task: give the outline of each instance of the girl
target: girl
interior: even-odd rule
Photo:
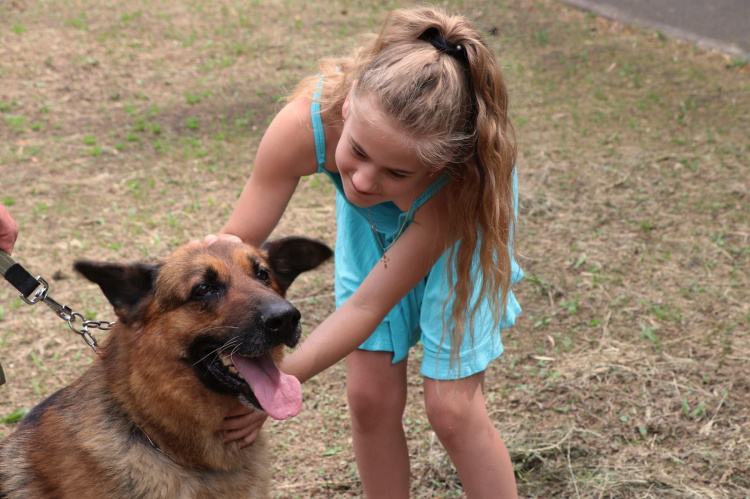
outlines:
[[[430,424],[451,457],[468,497],[516,497],[515,477],[507,449],[487,413],[483,392],[484,372],[489,362],[502,354],[500,328],[512,325],[520,308],[509,288],[523,275],[511,256],[515,213],[515,138],[507,112],[507,93],[496,59],[468,20],[429,7],[393,11],[378,35],[347,60],[323,61],[320,74],[303,80],[269,127],[260,144],[253,172],[222,234],[259,246],[274,229],[301,177],[315,173],[327,174],[337,187],[336,296],[337,308],[280,367],[304,382],[346,356],[347,392],[352,421],[354,449],[362,484],[368,497],[408,498],[410,481],[408,449],[401,421],[406,399],[407,350],[421,340],[425,349],[422,364],[426,410]],[[266,416],[240,409],[224,422],[228,440],[253,441]]]

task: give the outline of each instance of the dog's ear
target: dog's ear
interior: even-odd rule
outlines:
[[[99,285],[107,300],[112,304],[119,319],[125,323],[129,322],[130,313],[141,300],[152,291],[159,267],[139,263],[133,264],[118,264],[102,262],[84,261],[79,261],[74,264],[74,268],[89,280]]]
[[[283,292],[285,292],[294,280],[301,273],[313,269],[329,258],[334,253],[327,245],[312,239],[301,237],[289,237],[265,242],[260,249],[265,255]]]

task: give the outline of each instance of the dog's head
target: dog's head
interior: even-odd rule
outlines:
[[[300,273],[314,268],[331,256],[331,250],[323,244],[307,238],[291,237],[268,242],[258,249],[242,244],[219,241],[212,244],[192,243],[183,246],[157,264],[117,264],[83,261],[75,263],[75,268],[88,279],[98,284],[114,308],[119,321],[132,336],[128,341],[130,363],[143,362],[138,375],[146,387],[151,379],[158,379],[155,369],[171,369],[170,380],[182,379],[184,385],[197,376],[209,391],[237,396],[243,403],[266,411],[272,418],[283,419],[297,414],[301,401],[299,381],[280,372],[276,366],[282,355],[283,345],[295,346],[301,335],[300,312],[284,298],[287,288]]]

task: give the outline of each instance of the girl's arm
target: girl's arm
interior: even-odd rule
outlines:
[[[446,204],[443,196],[447,195],[447,189],[443,189],[420,208],[415,215],[413,222],[388,252],[389,261],[386,269],[380,260],[353,295],[338,309],[318,326],[296,350],[283,360],[280,369],[304,382],[342,359],[357,348],[375,329],[395,305],[415,286],[423,279],[432,266],[453,241],[448,234]]]
[[[310,123],[310,101],[305,99],[297,99],[292,101],[280,111],[269,126],[262,139],[257,152],[254,168],[228,221],[219,233],[236,235],[245,242],[255,246],[260,246],[273,230],[280,219],[301,177],[315,173],[317,166],[314,139]]]

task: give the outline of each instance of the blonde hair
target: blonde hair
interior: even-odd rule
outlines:
[[[508,94],[497,61],[481,35],[466,18],[433,8],[415,8],[391,11],[380,32],[348,58],[321,60],[321,74],[304,79],[291,97],[310,96],[321,76],[325,81],[320,98],[322,112],[340,118],[343,103],[356,80],[352,98],[365,92],[377,98],[385,115],[397,122],[403,131],[415,138],[415,146],[421,160],[434,168],[443,168],[451,176],[449,202],[451,230],[459,242],[450,253],[457,273],[448,272],[453,303],[451,314],[451,360],[456,359],[467,327],[473,343],[473,321],[479,302],[469,311],[469,303],[476,288],[489,299],[497,328],[504,319],[511,282],[511,256],[515,218],[513,188],[513,173],[516,156],[515,134],[508,115]],[[436,32],[451,44],[460,45],[465,54],[458,57],[437,49],[424,35],[429,30]],[[479,265],[479,275],[474,272],[475,264]]]

